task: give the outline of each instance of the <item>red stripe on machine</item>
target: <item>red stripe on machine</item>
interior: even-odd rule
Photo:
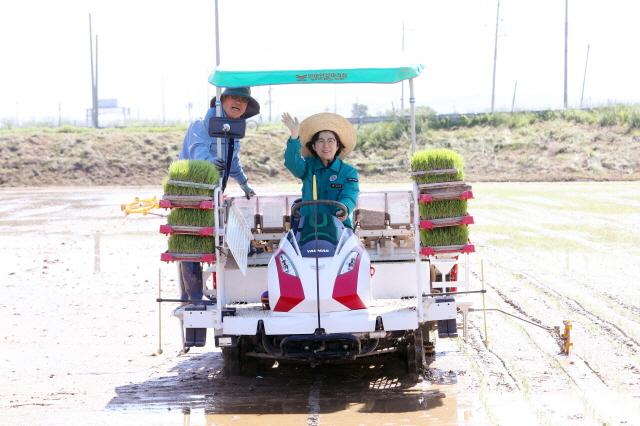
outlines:
[[[362,258],[362,250],[360,247],[356,247],[355,251],[358,251],[358,255],[355,266],[351,271],[337,276],[334,287],[332,296],[332,298],[352,310],[367,308],[360,298],[357,293],[358,279],[360,263]]]
[[[276,258],[283,252],[279,251],[275,253],[276,262],[275,262],[278,274],[280,292],[280,296],[273,310],[277,312],[288,312],[305,299],[303,288],[300,278],[286,273],[282,269],[280,263]]]

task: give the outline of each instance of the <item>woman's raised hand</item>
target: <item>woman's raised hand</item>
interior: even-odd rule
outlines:
[[[282,114],[282,121],[285,126],[290,130],[292,140],[293,139],[297,139],[299,135],[299,123],[297,118],[293,117],[291,117],[289,113],[286,112]]]

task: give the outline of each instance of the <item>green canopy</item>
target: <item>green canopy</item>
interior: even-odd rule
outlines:
[[[394,83],[417,77],[423,69],[422,64],[397,67],[311,69],[285,70],[241,70],[218,67],[210,75],[208,81],[218,87],[233,87],[290,84],[348,83]]]

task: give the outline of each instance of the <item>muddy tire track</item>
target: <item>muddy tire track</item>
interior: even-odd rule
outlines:
[[[516,390],[520,391],[521,389],[516,378],[508,367],[504,358],[503,358],[493,350],[485,345],[480,338],[482,334],[480,328],[471,322],[469,324],[468,330],[472,330],[477,332],[471,340],[467,335],[467,348],[473,350],[476,356],[471,358],[480,366],[479,360],[483,362],[484,366],[483,371],[495,374],[501,377],[507,376],[511,379],[510,382],[503,380],[498,382],[498,385],[505,387],[510,391]],[[495,362],[488,361],[486,354],[490,354],[501,366],[501,371],[497,371],[495,367]]]
[[[628,304],[615,295],[607,292],[602,288],[595,287],[584,280],[571,279],[571,281],[575,282],[583,288],[593,294],[599,294],[607,298],[614,305],[611,308],[619,307],[626,311],[630,311],[633,315],[628,318],[640,324],[640,307]],[[520,279],[541,281],[525,272],[516,272],[510,269],[510,272]],[[501,268],[508,270],[505,266]]]
[[[507,304],[514,307],[522,316],[531,321],[544,326],[540,320],[530,315],[516,303],[501,292],[489,284],[485,284],[489,287],[493,288],[503,301]],[[572,357],[580,359],[588,368],[604,385],[609,386],[598,371],[597,371],[585,360],[573,352]],[[552,327],[545,326],[550,335],[559,346],[561,344],[561,340],[555,331],[550,330]],[[530,339],[533,343],[535,341],[528,332],[524,331],[524,332]],[[480,331],[478,327],[474,325],[472,326]],[[546,351],[545,351],[549,355],[553,355]]]
[[[640,352],[640,343],[636,339],[629,335],[617,325],[610,321],[590,311],[582,305],[579,301],[552,288],[546,285],[534,277],[527,273],[513,271],[512,269],[492,262],[492,266],[499,268],[507,272],[513,276],[524,280],[540,291],[546,296],[554,299],[566,307],[568,311],[581,315],[593,323],[599,325],[602,330],[613,340],[623,344],[629,351],[636,355]],[[495,286],[486,283],[487,286],[498,292]]]
[[[621,374],[622,369],[633,368],[632,364],[623,365],[625,361],[619,362],[612,369],[608,363],[596,362],[601,359],[598,355],[598,345],[590,344],[586,353],[573,352],[566,360],[557,357],[558,353],[552,351],[540,341],[540,337],[533,336],[523,328],[519,334],[526,335],[539,351],[543,353],[550,364],[562,371],[562,375],[572,383],[573,393],[584,408],[583,413],[599,423],[611,424],[620,422],[625,423],[637,413],[637,378]],[[616,352],[619,359],[634,363],[630,358],[636,358],[638,351],[638,341],[614,323],[598,314],[587,309],[584,304],[569,296],[564,295],[554,288],[548,288],[545,282],[529,274],[518,272],[498,264],[492,264],[498,269],[503,271],[499,290],[495,284],[485,282],[486,287],[494,290],[500,301],[518,313],[524,318],[538,324],[544,324],[538,318],[550,309],[555,309],[554,314],[560,315],[565,311],[577,316],[575,323],[582,323],[597,328],[596,335],[609,341],[612,346],[616,344],[628,354],[626,358],[620,351]],[[517,283],[526,285],[534,294],[514,292],[515,300],[504,292],[504,288]],[[545,301],[553,301],[554,307],[546,303],[536,315],[530,314],[527,308],[521,304],[524,300],[536,304]],[[590,362],[593,356],[596,363]],[[519,374],[513,373],[517,380]],[[601,309],[603,305],[595,305]]]
[[[486,281],[485,285],[495,291],[495,292],[503,302],[512,307],[521,315],[532,322],[533,322],[547,328],[550,335],[559,346],[561,345],[561,340],[556,332],[552,331],[553,327],[546,326],[537,318],[527,313],[523,308],[497,288]],[[594,368],[583,358],[579,354],[572,353],[572,357],[579,359],[593,374],[603,385],[610,387],[610,385],[606,382],[601,373]],[[566,370],[562,369],[576,385],[578,385]],[[534,339],[530,336],[528,332],[524,331],[526,335],[530,337],[531,341],[534,342]],[[474,324],[473,328],[477,328]]]
[[[575,353],[571,355],[572,362],[567,356],[565,362],[558,358],[559,351],[550,351],[548,345],[541,344],[540,337],[533,336],[527,329],[522,328],[518,336],[523,337],[528,345],[532,346],[543,356],[544,364],[561,374],[565,379],[565,383],[570,384],[571,394],[576,402],[580,402],[586,407],[594,406],[594,400],[590,393],[593,389],[593,384],[597,382],[601,387],[600,393],[611,394],[611,388],[599,372],[594,369],[585,359]],[[542,382],[529,376],[527,365],[533,366],[532,361],[510,352],[507,348],[496,343],[496,351],[489,348],[484,349],[485,345],[477,342],[482,334],[480,328],[471,320],[468,329],[473,332],[468,336],[467,347],[472,348],[478,353],[486,350],[500,360],[505,371],[513,381],[523,398],[534,411],[543,417],[547,416],[549,408],[544,400],[539,400],[536,392],[531,390],[531,385],[543,386]],[[541,324],[541,321],[529,314],[515,302],[501,292],[497,291],[499,297],[497,301],[513,307],[527,320]],[[594,420],[600,423],[608,423],[606,418],[611,414],[605,409],[592,409],[589,415]],[[514,370],[508,366],[511,362],[522,367]],[[554,341],[559,342],[552,331],[548,330]],[[515,327],[518,322],[513,318],[509,318]],[[506,351],[504,356],[499,354],[499,350]],[[540,371],[540,364],[536,365]],[[488,287],[493,287],[489,283]]]

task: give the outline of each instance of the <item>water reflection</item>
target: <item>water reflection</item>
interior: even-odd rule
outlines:
[[[116,387],[116,395],[106,408],[116,409],[138,406],[162,408],[183,409],[187,419],[193,409],[203,409],[206,414],[302,414],[307,415],[315,410],[321,414],[349,410],[364,413],[390,413],[428,410],[442,405],[445,394],[415,375],[406,375],[398,359],[377,359],[375,363],[366,362],[350,365],[328,365],[311,368],[305,365],[282,365],[269,369],[256,377],[225,377],[222,372],[222,361],[218,353],[193,356],[182,361],[171,371],[172,375],[151,379],[145,382]]]

